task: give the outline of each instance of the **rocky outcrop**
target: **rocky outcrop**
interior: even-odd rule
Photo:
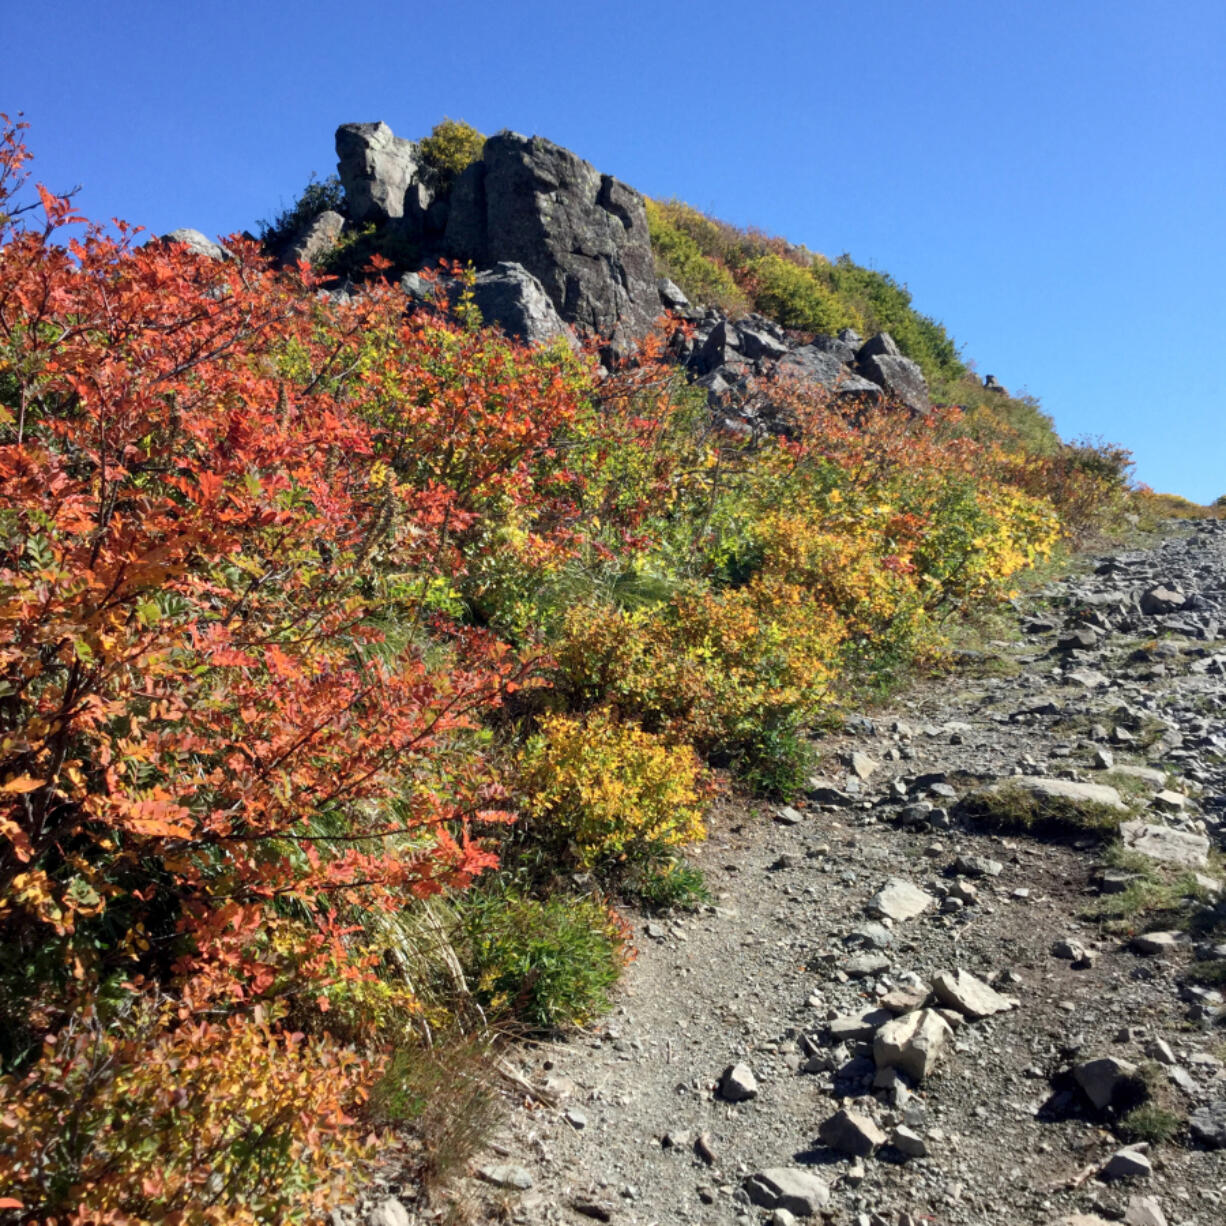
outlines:
[[[333,210],[326,210],[307,223],[292,240],[281,256],[280,263],[284,266],[292,266],[301,261],[314,264],[336,247],[345,225],[345,217]]]
[[[473,292],[484,319],[533,344],[575,334],[607,339],[615,356],[630,352],[667,309],[686,325],[672,336],[670,354],[706,392],[711,409],[726,427],[748,433],[789,433],[794,429],[782,384],[853,403],[895,402],[920,415],[932,408],[922,370],[885,332],[865,340],[848,328],[833,336],[798,336],[759,314],[733,319],[712,308],[694,308],[676,285],[656,275],[642,196],[554,142],[507,131],[486,140],[481,156],[447,185],[422,158],[416,143],[397,137],[384,122],[344,124],[335,132],[346,217],[331,211],[312,220],[282,256],[284,262],[317,259],[340,239],[344,225],[376,225],[376,246],[403,270],[432,268],[441,256],[472,263],[480,272]],[[413,302],[433,301],[433,292],[424,282],[401,281]]]
[[[547,139],[504,132],[487,140],[481,160],[462,173],[452,194],[445,238],[446,251],[453,257],[481,265],[505,261],[518,263],[541,282],[562,319],[586,332],[612,338],[621,348],[644,336],[661,309],[642,196]]]
[[[413,142],[396,136],[384,122],[343,124],[337,129],[335,137],[339,176],[345,193],[347,211],[352,220],[360,224],[371,222],[379,224],[404,217],[406,196],[418,175],[417,147]]]
[[[530,344],[546,343],[562,336],[573,346],[575,340],[574,333],[561,318],[540,281],[519,264],[503,261],[477,275],[472,290],[473,300],[486,323],[496,324],[508,334]]]

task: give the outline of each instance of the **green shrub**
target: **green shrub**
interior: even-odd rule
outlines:
[[[618,978],[629,948],[625,926],[607,906],[594,899],[556,894],[542,901],[510,891],[497,890],[464,899],[459,916],[465,944],[466,973],[479,1003],[493,1018],[517,1022],[533,1030],[546,1031],[582,1024],[608,1007],[608,991]]]
[[[846,303],[829,283],[814,274],[821,265],[813,265],[808,270],[779,255],[771,253],[754,260],[748,265],[748,278],[753,287],[753,299],[756,309],[787,327],[818,333],[831,334],[845,327],[864,328],[864,319]]]
[[[703,872],[680,858],[672,858],[665,861],[643,865],[625,884],[624,892],[648,911],[663,912],[675,910],[693,910],[702,904],[711,902]]]
[[[728,268],[721,262],[707,254],[692,232],[678,223],[687,206],[647,200],[646,207],[650,237],[659,275],[667,277],[677,284],[692,302],[716,306],[733,315],[746,310],[748,302]]]
[[[332,175],[321,181],[312,173],[307,185],[294,204],[278,213],[272,220],[262,219],[258,222],[260,241],[271,251],[276,252],[290,242],[304,226],[320,214],[329,210],[343,213],[345,209],[344,190],[337,175]]]

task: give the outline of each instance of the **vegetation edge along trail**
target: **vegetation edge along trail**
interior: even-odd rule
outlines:
[[[609,371],[591,346],[519,344],[486,327],[468,305],[412,312],[377,254],[363,283],[336,293],[304,262],[278,270],[258,241],[233,235],[222,258],[89,223],[44,188],[27,201],[21,126],[8,123],[0,140],[0,922],[0,1211],[12,1222],[309,1221],[350,1202],[375,1162],[403,1160],[407,1184],[446,1170],[448,1145],[411,1138],[458,1101],[445,1070],[478,1055],[488,1025],[564,1028],[597,1014],[631,946],[619,899],[667,906],[701,895],[702,881],[682,857],[722,787],[787,798],[809,773],[807,729],[839,718],[841,700],[939,657],[949,624],[1011,592],[1014,576],[1070,539],[1137,508],[1121,452],[974,437],[962,412],[843,403],[799,385],[776,388],[791,428],[762,437],[722,429],[655,337]]]

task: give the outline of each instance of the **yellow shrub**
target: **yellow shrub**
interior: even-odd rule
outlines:
[[[633,725],[618,722],[606,711],[595,711],[582,719],[563,716],[546,717],[519,757],[520,783],[524,797],[523,810],[532,828],[550,843],[555,835],[565,838],[570,856],[586,870],[603,861],[644,857],[657,849],[698,839],[704,832],[699,796],[702,765],[689,746],[676,746]]]

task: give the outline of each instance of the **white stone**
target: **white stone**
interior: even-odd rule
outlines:
[[[935,899],[910,882],[901,878],[891,877],[867,905],[867,909],[870,913],[899,922],[915,918],[935,904]]]
[[[937,1064],[953,1031],[947,1022],[934,1009],[923,1009],[898,1018],[882,1027],[874,1038],[874,1058],[878,1067],[896,1067],[918,1081],[923,1079]]]

